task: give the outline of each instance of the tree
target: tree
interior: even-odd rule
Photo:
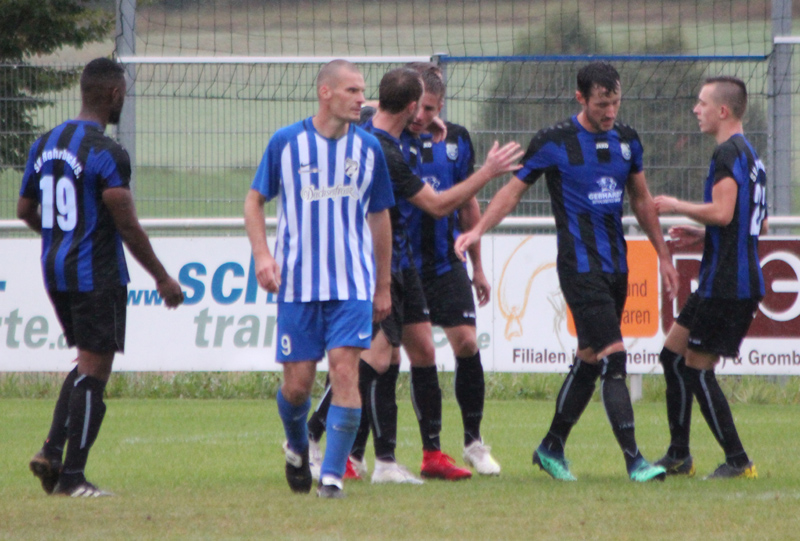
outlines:
[[[114,28],[113,9],[109,9],[110,0],[105,2],[81,0],[0,0],[0,96],[0,170],[24,167],[28,149],[42,128],[34,122],[33,114],[37,109],[52,104],[41,96],[49,92],[58,92],[76,83],[80,73],[79,69],[64,69],[31,65],[30,60],[33,56],[51,54],[66,46],[80,48],[85,44],[105,39]]]

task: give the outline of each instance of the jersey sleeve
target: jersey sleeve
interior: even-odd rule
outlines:
[[[717,146],[715,150],[713,158],[714,166],[714,177],[713,182],[715,184],[725,178],[731,177],[738,182],[737,177],[734,170],[738,159],[738,152],[735,145],[727,141]]]
[[[30,149],[23,176],[19,196],[39,201],[40,197],[40,191],[39,187],[35,181],[36,175],[35,176],[34,164],[38,154],[37,150],[41,142],[39,138]]]
[[[475,170],[475,154],[470,135],[467,129],[463,128],[459,131],[458,144],[459,149],[458,176],[453,183],[461,182],[473,174]]]
[[[368,212],[372,213],[377,212],[393,207],[395,203],[395,200],[392,191],[392,184],[386,160],[382,151],[379,147],[374,150],[374,163],[372,183]]]
[[[381,137],[380,139],[382,148],[385,156],[391,181],[395,199],[408,199],[414,196],[422,190],[424,186],[424,182],[414,173],[409,165],[405,160],[401,151],[395,144]]]
[[[268,201],[277,196],[280,190],[280,176],[281,154],[285,145],[282,144],[283,139],[277,136],[273,136],[268,143],[259,166],[256,171],[251,187],[262,195]]]
[[[120,187],[125,188],[129,188],[131,175],[131,166],[129,154],[123,147],[115,144],[109,148],[102,150],[97,154],[94,165],[98,176],[98,186],[101,190]]]
[[[516,176],[525,183],[531,185],[537,181],[547,168],[553,165],[553,159],[549,152],[547,143],[549,142],[544,130],[537,133],[532,139],[526,151],[521,160],[523,167],[517,172]]]

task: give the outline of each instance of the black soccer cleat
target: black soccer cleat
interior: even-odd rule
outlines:
[[[283,446],[286,461],[285,470],[286,479],[292,491],[296,493],[310,493],[313,481],[309,463],[309,453],[307,448],[304,453],[297,453],[290,449],[286,441]]]
[[[35,454],[29,463],[29,468],[40,481],[43,489],[48,494],[52,494],[58,482],[62,468],[61,460],[57,459],[48,458],[42,449]]]
[[[681,476],[694,477],[696,472],[692,456],[689,455],[685,458],[677,459],[666,455],[653,464],[665,468],[667,476]]]

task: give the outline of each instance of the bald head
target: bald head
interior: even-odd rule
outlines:
[[[338,59],[323,65],[318,74],[316,83],[318,93],[323,86],[334,87],[341,80],[342,73],[360,73],[356,65],[346,60]]]

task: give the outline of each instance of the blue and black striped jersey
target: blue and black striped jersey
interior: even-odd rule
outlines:
[[[411,264],[411,248],[408,235],[408,227],[405,215],[401,210],[399,203],[416,195],[424,186],[416,171],[419,151],[417,141],[405,131],[401,139],[397,139],[387,132],[374,127],[371,117],[362,127],[377,137],[383,150],[391,179],[395,203],[390,212],[393,238],[392,265],[392,273],[408,268]]]
[[[538,132],[533,138],[522,160],[523,166],[516,177],[531,185],[544,173],[546,179],[556,224],[558,248],[557,265],[560,272],[586,273],[590,272],[627,273],[627,249],[621,221],[625,188],[630,176],[643,170],[643,149],[637,133],[633,128],[617,122],[608,132],[592,133],[583,128],[577,120],[577,115],[568,120]]]
[[[446,217],[437,219],[405,201],[399,203],[407,222],[413,260],[422,278],[439,276],[462,264],[453,250],[454,242],[460,233],[457,211]],[[438,192],[446,190],[472,175],[475,163],[473,146],[467,128],[446,121],[447,135],[445,141],[434,143],[430,134],[422,134],[420,144],[417,170],[421,179]]]
[[[704,192],[704,202],[711,202],[713,189],[716,183],[725,178],[731,178],[737,183],[738,189],[736,204],[732,221],[726,226],[706,226],[704,247],[699,276],[698,294],[702,297],[734,299],[761,299],[765,293],[764,281],[758,254],[758,239],[763,220],[767,217],[766,196],[766,175],[764,166],[749,141],[740,133],[717,146],[713,154]]]
[[[128,152],[109,137],[105,136],[101,126],[95,122],[71,120],[60,125],[36,140],[30,151],[19,196],[37,201],[41,206],[42,236],[42,252],[41,261],[46,288],[51,291],[88,291],[126,285],[129,279],[121,238],[110,214],[102,199],[102,192],[108,188],[129,188],[131,168]]]

